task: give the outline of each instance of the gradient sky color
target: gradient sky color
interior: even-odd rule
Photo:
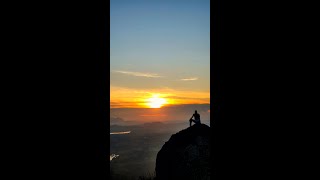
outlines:
[[[145,100],[155,94],[167,99],[169,104],[179,105],[180,104],[210,104],[210,0],[110,0],[110,6],[110,100],[111,108],[132,108],[145,107]]]

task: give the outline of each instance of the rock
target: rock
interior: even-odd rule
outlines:
[[[210,127],[204,124],[200,124],[198,125],[194,125],[175,134],[165,143],[157,155],[156,164],[156,180],[173,180],[182,179],[187,180],[191,179],[208,180],[210,179],[211,166],[210,161],[210,133],[211,135]]]

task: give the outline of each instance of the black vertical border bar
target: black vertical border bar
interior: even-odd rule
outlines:
[[[95,15],[96,45],[96,72],[96,87],[98,87],[96,90],[96,96],[98,120],[96,124],[96,128],[98,133],[96,137],[99,137],[99,140],[97,144],[97,155],[96,157],[98,162],[99,168],[98,170],[99,174],[97,179],[102,179],[100,180],[108,179],[110,167],[110,162],[108,157],[110,153],[110,125],[109,121],[110,113],[110,0],[98,0],[96,6],[97,11]]]
[[[225,109],[224,98],[224,87],[225,85],[223,79],[225,78],[223,74],[224,70],[223,57],[224,57],[223,52],[224,27],[223,4],[220,0],[211,0],[210,3],[210,112],[210,125],[212,130],[211,143],[211,150],[212,174],[211,179],[217,179],[221,176],[222,164],[219,163],[222,155],[219,149],[221,144],[219,134],[220,129],[219,125],[224,121],[224,113]]]

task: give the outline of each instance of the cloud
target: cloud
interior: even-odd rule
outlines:
[[[114,71],[114,72],[123,74],[135,76],[140,77],[155,78],[159,78],[164,76],[157,75],[159,74],[151,73],[146,73],[138,72],[122,71]]]
[[[186,81],[194,81],[199,79],[196,77],[192,77],[190,78],[184,78],[179,80]]]
[[[166,96],[166,98],[175,99],[181,99],[196,100],[209,100],[210,102],[210,97],[202,97],[204,98],[198,97],[194,97],[180,96]]]

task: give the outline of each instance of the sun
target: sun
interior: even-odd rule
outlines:
[[[147,102],[149,103],[147,103],[150,108],[159,108],[163,106],[163,105],[167,103],[166,99],[159,97],[159,95],[153,95],[151,98],[147,99]]]

